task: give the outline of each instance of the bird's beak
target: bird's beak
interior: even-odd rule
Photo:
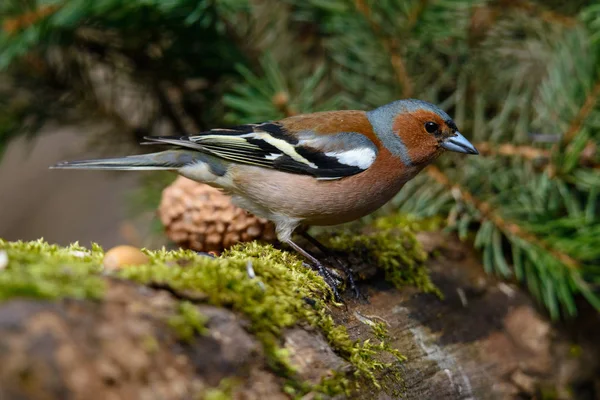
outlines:
[[[444,149],[456,152],[470,154],[478,155],[479,153],[477,149],[461,134],[455,131],[454,136],[446,138],[442,141],[441,145]]]

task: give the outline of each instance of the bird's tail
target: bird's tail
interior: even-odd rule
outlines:
[[[61,162],[49,168],[53,169],[77,169],[100,170],[175,170],[202,160],[202,154],[196,151],[176,150],[169,150],[167,151],[141,155],[136,155],[119,158],[96,159],[88,160]]]

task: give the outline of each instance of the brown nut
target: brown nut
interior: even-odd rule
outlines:
[[[124,245],[114,247],[104,254],[103,265],[106,270],[112,271],[120,269],[124,267],[142,265],[149,263],[149,257],[136,247]]]

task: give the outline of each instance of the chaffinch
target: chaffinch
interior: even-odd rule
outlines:
[[[170,144],[173,149],[150,154],[108,159],[64,162],[52,167],[64,169],[154,170],[174,170],[186,177],[224,190],[231,195],[235,204],[259,216],[274,222],[279,240],[289,245],[309,260],[325,277],[331,285],[331,279],[319,261],[292,241],[292,234],[299,225],[335,225],[355,220],[376,210],[393,197],[403,185],[446,150],[469,154],[479,154],[474,146],[461,134],[448,114],[434,105],[424,101],[410,99],[396,101],[367,112],[350,110],[323,112],[294,116],[277,121],[244,125],[223,129],[216,129],[185,137],[146,137],[146,144]]]

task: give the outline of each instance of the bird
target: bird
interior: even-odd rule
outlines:
[[[476,155],[478,151],[459,131],[455,123],[447,113],[432,103],[414,98],[394,101],[368,111],[356,110],[325,111],[291,116],[279,120],[214,129],[187,136],[145,136],[143,144],[168,145],[169,149],[152,153],[115,158],[60,162],[51,168],[57,169],[128,170],[172,170],[187,178],[221,189],[230,195],[234,204],[274,223],[278,240],[288,245],[307,260],[324,278],[339,299],[332,276],[319,260],[295,242],[291,236],[299,227],[336,225],[356,220],[377,210],[397,194],[404,185],[445,151]],[[360,295],[350,271],[345,267],[351,288]],[[320,243],[299,229],[314,244],[324,250]]]

